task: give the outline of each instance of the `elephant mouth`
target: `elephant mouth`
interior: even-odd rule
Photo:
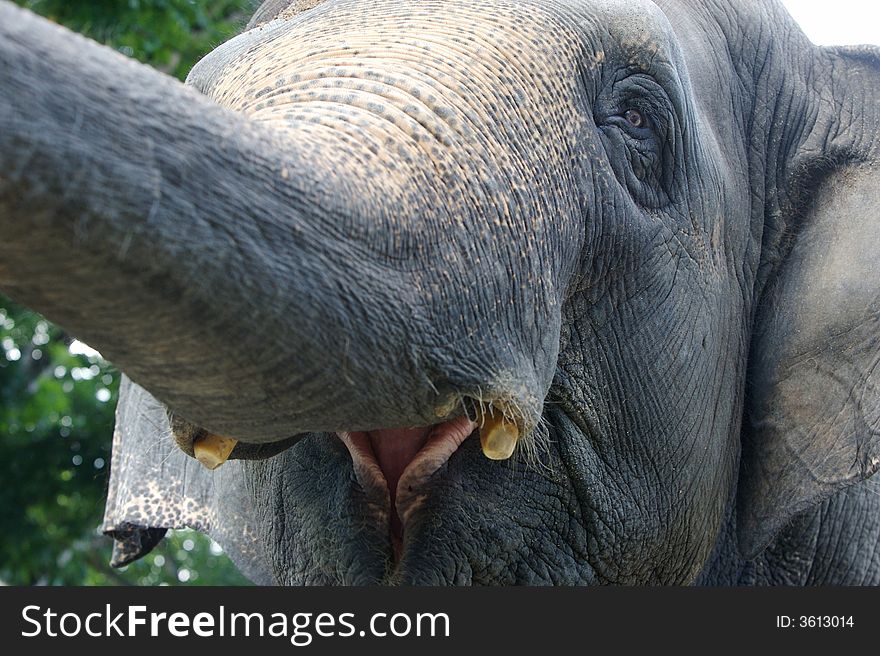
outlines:
[[[476,433],[478,424],[465,415],[429,426],[337,433],[351,455],[356,478],[368,497],[389,508],[389,530],[395,556],[398,561],[403,549],[405,527],[409,519],[417,510],[427,496],[427,482],[448,460],[467,438]]]

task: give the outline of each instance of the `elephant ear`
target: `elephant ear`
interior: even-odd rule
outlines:
[[[179,448],[173,436],[166,408],[146,391],[122,376],[113,442],[109,489],[102,529],[115,540],[111,565],[123,566],[145,555],[159,543],[168,529],[191,528],[209,534],[223,546],[244,574],[257,583],[272,584],[268,565],[254,537],[256,533],[253,523],[252,500],[245,483],[247,462],[242,460],[229,461],[220,469],[210,472]]]
[[[845,487],[867,479],[880,469],[880,167],[877,163],[877,138],[880,128],[876,97],[880,94],[880,55],[868,48],[829,51],[837,63],[852,67],[864,86],[850,95],[865,94],[864,103],[848,98],[849,107],[865,107],[863,115],[852,116],[843,108],[831,118],[822,135],[804,147],[791,176],[790,194],[806,200],[790,207],[785,253],[758,306],[750,357],[737,509],[739,547],[745,557],[754,558],[792,518]],[[847,78],[838,71],[834,84],[842,85]]]

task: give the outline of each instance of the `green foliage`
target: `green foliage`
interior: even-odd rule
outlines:
[[[166,537],[151,553],[144,558],[119,570],[119,578],[126,582],[138,585],[249,585],[248,581],[239,573],[225,556],[221,556],[222,549],[203,535],[189,530],[170,532]]]
[[[51,582],[44,577],[53,569],[46,564],[61,556],[61,548],[72,547],[83,538],[83,526],[94,529],[105,489],[110,450],[107,436],[111,434],[113,422],[112,410],[119,376],[98,359],[71,353],[60,330],[34,314],[0,300],[0,344],[0,460],[3,464],[2,513],[0,517],[0,533],[4,538],[0,552],[0,576],[4,581],[26,583]],[[53,576],[65,578],[59,571]]]
[[[0,481],[0,537],[0,581],[10,584],[96,585],[119,584],[239,584],[247,582],[207,537],[187,530],[171,534],[146,558],[116,572],[109,567],[111,544],[99,531],[108,481],[110,449],[119,373],[101,357],[37,315],[0,296]]]
[[[127,55],[148,63],[165,72],[183,78],[194,63],[206,53],[241,30],[248,17],[249,3],[238,0],[15,0],[18,4],[114,48]]]
[[[0,527],[0,583],[14,584],[87,585],[243,584],[247,582],[210,539],[192,531],[172,532],[148,557],[119,570],[109,568],[111,543],[99,530],[108,483],[108,469],[119,373],[95,353],[38,315],[0,296]],[[182,79],[202,55],[241,29],[255,3],[247,0],[15,0],[17,3]]]

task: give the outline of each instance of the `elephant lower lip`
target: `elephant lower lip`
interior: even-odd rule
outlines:
[[[423,427],[352,432],[341,432],[337,434],[347,447],[352,457],[355,473],[361,486],[370,497],[381,498],[389,504],[390,535],[398,557],[402,549],[404,528],[408,518],[416,509],[424,497],[424,487],[426,482],[476,429],[477,425],[467,417],[461,416],[441,423]]]

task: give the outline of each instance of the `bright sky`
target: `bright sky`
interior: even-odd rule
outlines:
[[[781,0],[788,10],[798,22],[808,37],[815,43],[822,45],[862,44],[867,43],[880,44],[880,4],[874,0]]]

